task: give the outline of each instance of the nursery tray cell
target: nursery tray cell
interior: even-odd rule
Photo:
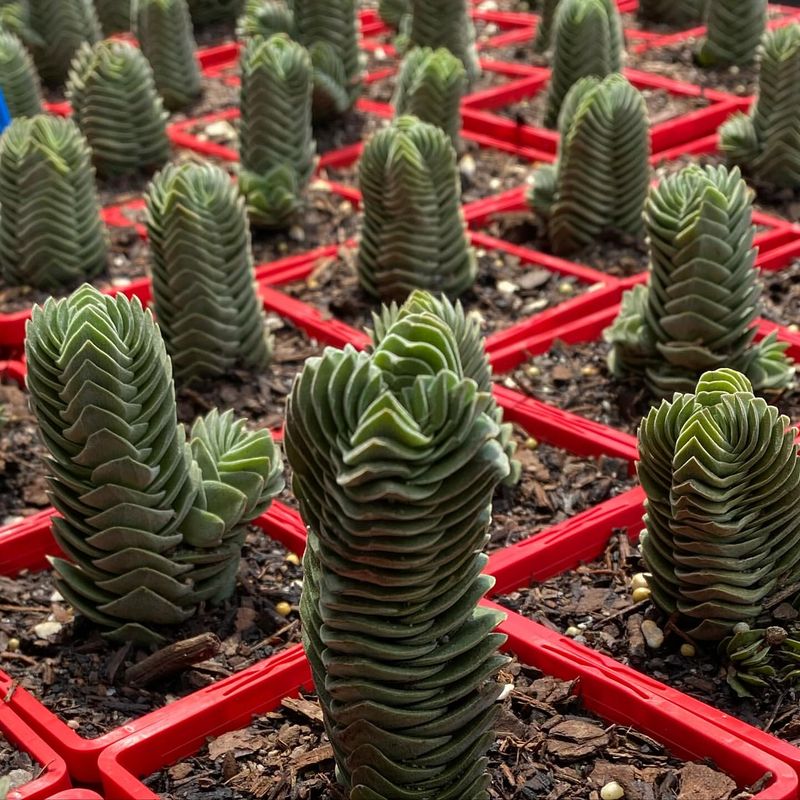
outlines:
[[[257,528],[251,528],[243,552],[234,596],[219,607],[207,608],[183,625],[165,633],[174,643],[212,630],[222,642],[218,654],[170,678],[162,679],[145,688],[134,688],[125,681],[125,670],[146,655],[147,650],[106,642],[84,618],[74,620],[71,609],[53,595],[55,585],[50,572],[25,572],[14,578],[0,577],[0,603],[24,610],[4,611],[0,621],[0,639],[4,669],[82,737],[94,738],[207,685],[238,672],[299,640],[298,606],[303,572],[297,561],[287,560],[288,549],[268,538]],[[35,632],[38,624],[54,620],[63,627],[51,637],[42,638]],[[293,610],[285,617],[274,609],[278,602],[288,602]],[[6,645],[12,635],[20,640],[19,650],[12,653]]]
[[[8,741],[0,731],[0,778],[6,776],[10,778],[10,788],[16,789],[32,782],[37,776],[41,768],[39,764],[35,763],[30,754],[17,748]]]

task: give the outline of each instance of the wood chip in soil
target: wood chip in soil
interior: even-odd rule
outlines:
[[[573,344],[556,341],[550,351],[532,358],[507,374],[494,376],[496,381],[556,407],[625,432],[635,434],[641,420],[658,400],[651,395],[638,377],[616,378],[610,374],[607,364],[609,345],[601,341]],[[793,388],[780,393],[765,393],[765,398],[776,406],[794,422],[800,423],[800,389]]]
[[[254,527],[248,532],[234,595],[220,606],[204,608],[185,624],[163,632],[174,643],[212,630],[222,642],[218,654],[148,688],[135,688],[125,683],[125,670],[148,654],[149,650],[107,642],[85,618],[75,617],[56,591],[50,572],[24,572],[14,579],[0,575],[0,666],[84,738],[91,739],[203,687],[242,670],[299,640],[299,601],[303,574],[297,559]],[[292,607],[287,617],[277,613],[275,604],[286,602]],[[10,638],[19,639],[19,650],[11,651],[7,644]]]
[[[34,762],[29,754],[16,748],[0,732],[0,779],[7,777],[10,781],[10,789],[21,787],[37,778],[42,771],[41,766]]]
[[[630,586],[631,577],[644,569],[638,549],[628,538],[628,531],[618,531],[612,536],[603,554],[596,560],[565,572],[551,579],[494,599],[503,606],[562,633],[573,626],[581,631],[576,640],[710,705],[718,710],[771,733],[795,746],[800,745],[800,714],[797,691],[771,686],[752,698],[738,698],[726,683],[726,669],[717,661],[715,644],[695,643],[696,654],[693,658],[682,655],[679,650],[685,640],[649,600],[633,604]],[[664,644],[655,650],[646,645],[641,624],[646,620],[653,620],[665,635]],[[776,617],[774,624],[785,625],[785,617]]]
[[[610,723],[595,716],[581,704],[579,683],[560,680],[513,661],[500,673],[500,681],[515,685],[502,707],[496,726],[497,738],[489,752],[492,781],[489,797],[496,800],[597,800],[601,787],[614,780],[624,788],[626,800],[672,800],[677,796],[687,800],[746,800],[754,795],[750,790],[737,790],[735,782],[708,763],[686,762],[671,756],[659,742],[629,726]],[[321,710],[314,694],[284,701],[280,708],[257,719],[250,726],[215,737],[198,753],[144,779],[147,786],[165,800],[236,800],[261,797],[267,800],[345,800],[345,794],[335,781],[332,749],[321,722]]]
[[[580,295],[590,289],[589,285],[535,266],[522,264],[518,257],[500,250],[477,248],[478,272],[475,284],[459,298],[465,310],[480,320],[482,333],[487,336],[516,324],[533,315]],[[320,310],[325,316],[334,318],[360,330],[372,326],[372,312],[380,310],[380,302],[368,295],[359,285],[356,270],[357,251],[341,248],[338,257],[319,259],[307,279],[279,287],[282,291]]]

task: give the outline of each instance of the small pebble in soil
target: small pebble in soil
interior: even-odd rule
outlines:
[[[298,555],[294,553],[289,553],[285,560],[289,563],[296,566],[300,565],[301,561]]]
[[[626,795],[623,788],[617,781],[611,781],[603,786],[600,792],[601,800],[620,800]]]
[[[680,654],[687,658],[693,658],[696,654],[696,650],[695,646],[689,643],[683,643],[680,648]]]
[[[569,626],[565,631],[566,636],[574,638],[581,635],[582,632],[581,629],[575,626]]]
[[[654,620],[643,620],[641,627],[642,633],[649,648],[655,650],[660,648],[664,642],[664,633]]]
[[[291,605],[288,602],[282,601],[275,604],[275,612],[282,616],[287,616],[291,613],[292,609]]]
[[[632,597],[634,603],[641,602],[650,598],[651,594],[651,590],[647,587],[638,587],[633,590]]]

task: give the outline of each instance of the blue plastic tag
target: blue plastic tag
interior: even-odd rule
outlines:
[[[2,89],[0,89],[0,133],[11,123],[11,117],[7,107]]]

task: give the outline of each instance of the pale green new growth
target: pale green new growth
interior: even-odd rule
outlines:
[[[191,104],[201,93],[201,75],[195,52],[196,48],[189,11],[185,0],[136,0],[138,9],[136,31],[140,46],[152,68],[155,85],[167,109],[172,110],[182,109]]]
[[[479,373],[486,361],[476,326],[463,329],[470,342],[461,342],[448,321],[455,313],[451,305],[417,291],[401,309],[385,310],[378,322],[371,353],[328,348],[322,357],[308,359],[287,403],[286,452],[293,469],[293,488],[309,531],[301,609],[303,639],[337,763],[337,777],[353,800],[376,798],[435,797],[439,800],[478,800],[485,797],[489,782],[487,750],[495,737],[492,728],[503,688],[496,675],[507,659],[497,652],[505,637],[493,631],[503,615],[479,607],[478,602],[494,581],[480,574],[488,559],[481,551],[487,542],[493,490],[510,472],[492,395],[477,383],[468,353],[477,353]]]
[[[31,118],[20,118],[13,121],[0,139],[0,270],[6,283],[17,286],[26,285],[49,290],[90,278],[106,268],[107,252],[106,232],[101,219],[89,147],[75,124],[69,119],[41,115]]]
[[[679,394],[650,411],[639,429],[639,478],[647,496],[645,523],[641,544],[653,600],[666,614],[678,613],[680,623],[692,638],[717,641],[730,634],[737,623],[753,623],[772,594],[800,578],[800,461],[795,437],[798,431],[789,427],[789,420],[763,399],[754,396],[748,378],[730,368],[704,374],[692,394]]]
[[[155,177],[147,193],[148,229],[152,259],[152,284],[154,308],[178,380],[182,382],[197,377],[212,377],[224,375],[236,366],[251,368],[266,367],[270,354],[270,343],[265,334],[263,311],[255,290],[249,231],[244,203],[225,171],[211,164],[184,163],[167,167]]]
[[[248,211],[253,224],[276,228],[288,226],[302,207],[304,193],[314,170],[316,149],[312,128],[312,113],[313,71],[308,51],[282,33],[265,40],[259,36],[250,37],[245,43],[241,58],[240,189],[247,199]]]
[[[782,188],[800,188],[800,24],[795,23],[766,33],[761,47],[758,96],[749,116],[739,113],[730,118],[720,129],[720,148],[730,161],[740,165],[758,181]]]
[[[476,276],[476,258],[469,244],[460,201],[460,187],[455,152],[447,134],[439,128],[412,117],[398,117],[389,128],[377,132],[366,145],[359,167],[359,182],[363,197],[363,216],[357,262],[359,281],[367,292],[384,300],[403,300],[415,289],[423,289],[455,297],[471,286]]]
[[[244,11],[237,24],[237,37],[244,39],[257,35],[267,38],[277,33],[286,33],[292,35],[294,30],[293,2],[288,3],[284,0],[247,0]]]
[[[214,411],[194,423],[188,443],[183,426],[178,424],[170,364],[157,326],[136,298],[130,302],[122,293],[113,298],[85,285],[65,300],[49,299],[42,307],[36,306],[27,327],[26,350],[31,403],[50,454],[48,463],[52,502],[61,515],[53,520],[53,537],[69,559],[52,558],[58,590],[67,601],[115,641],[163,642],[162,627],[186,622],[202,601],[219,602],[231,594],[247,523],[264,510],[283,485],[279,455],[267,431],[247,432],[243,421]]]
[[[572,253],[597,240],[604,232],[613,231],[639,236],[643,231],[642,211],[647,194],[650,175],[649,160],[650,151],[647,113],[643,97],[622,75],[614,74],[602,80],[596,77],[582,78],[574,84],[564,101],[560,117],[561,139],[557,165],[542,167],[535,172],[533,188],[527,200],[548,221],[549,237],[554,252],[561,255]]]
[[[723,67],[748,64],[755,59],[758,47],[766,27],[768,0],[708,0],[708,8],[706,22],[707,34],[697,55],[698,62],[704,67]]]
[[[73,62],[67,87],[67,96],[72,105],[74,118],[86,137],[92,149],[94,164],[102,176],[133,174],[140,170],[151,170],[162,165],[169,156],[169,142],[166,131],[166,113],[155,86],[151,67],[139,49],[122,40],[105,40],[92,47],[85,43]]]
[[[15,35],[0,28],[0,86],[9,112],[12,118],[35,115],[40,113],[42,100],[39,78],[31,58],[21,40]]]

